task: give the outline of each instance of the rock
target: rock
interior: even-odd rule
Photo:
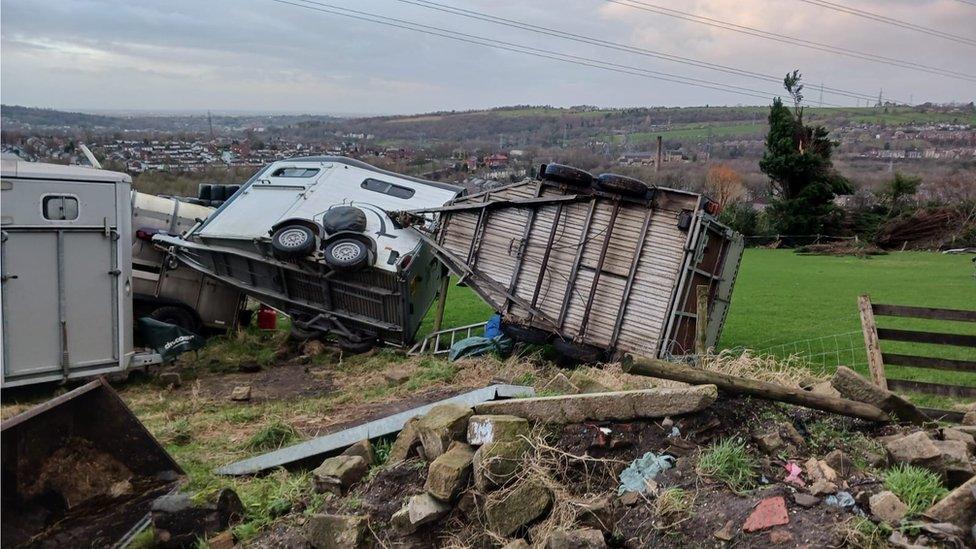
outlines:
[[[545,549],[598,549],[607,547],[603,534],[600,530],[588,528],[568,531],[564,530],[557,530],[551,533],[547,538],[544,544]]]
[[[375,464],[375,454],[372,445],[368,439],[364,439],[350,446],[342,452],[342,455],[361,456],[369,467]]]
[[[628,420],[643,418],[653,418],[694,412],[710,406],[718,396],[715,385],[701,385],[687,388],[673,389],[658,389],[589,394],[515,399],[488,402],[475,406],[478,414],[507,414],[522,417],[534,422],[551,423],[579,423],[595,421]]]
[[[517,539],[508,543],[501,548],[503,549],[529,549],[530,545],[523,539]]]
[[[340,455],[325,459],[322,464],[312,472],[315,491],[319,493],[329,492],[342,496],[349,487],[359,481],[367,473],[368,465],[365,459],[357,455]]]
[[[467,518],[469,522],[474,522],[483,523],[483,518],[481,515],[481,509],[484,504],[484,496],[479,492],[472,490],[463,492],[455,507]]]
[[[976,438],[976,425],[955,425],[952,429],[968,434]]]
[[[551,502],[552,495],[547,487],[532,481],[525,481],[515,486],[502,497],[486,503],[484,511],[488,527],[492,532],[502,536],[509,536],[522,526],[529,524],[547,512]]]
[[[924,431],[919,431],[908,435],[884,442],[884,446],[892,463],[904,463],[921,466],[941,473],[944,469],[942,453]]]
[[[162,496],[153,501],[150,510],[151,521],[153,526],[154,540],[157,546],[165,548],[194,546],[198,539],[203,539],[225,530],[242,519],[244,515],[244,506],[234,490],[226,488],[218,492],[212,501],[196,504],[187,493],[175,494]]]
[[[508,415],[474,415],[469,419],[467,431],[467,440],[469,444],[478,445],[499,441],[510,441],[529,436],[532,431],[527,420],[520,417]]]
[[[472,410],[467,407],[451,403],[436,405],[424,416],[419,419],[415,426],[428,460],[433,460],[445,452],[453,441],[464,439],[468,425],[468,421],[472,414]]]
[[[247,385],[242,386],[238,386],[233,389],[230,398],[233,401],[246,401],[250,400],[251,396],[251,386]]]
[[[607,496],[585,505],[580,509],[577,520],[580,525],[590,528],[596,528],[608,534],[612,534],[614,523],[614,506],[612,500]]]
[[[787,422],[781,425],[782,429],[786,432],[787,437],[792,444],[798,448],[803,448],[805,443],[804,437],[800,434],[792,423]]]
[[[133,493],[133,486],[129,479],[125,479],[115,483],[110,486],[108,493],[111,497],[116,498]]]
[[[621,504],[629,507],[637,504],[642,498],[641,494],[637,492],[626,492],[619,496],[618,500]]]
[[[884,411],[905,421],[921,425],[931,420],[913,404],[902,397],[876,385],[847,367],[839,366],[830,384],[846,398],[874,405]]]
[[[805,508],[810,508],[816,506],[820,502],[820,498],[809,494],[799,492],[794,494],[794,502],[798,505]]]
[[[841,478],[845,479],[855,472],[856,467],[852,459],[846,453],[839,449],[835,449],[827,454],[824,458],[824,462],[834,470]]]
[[[755,441],[760,449],[765,453],[770,455],[775,454],[783,448],[785,444],[778,431],[774,430],[760,435],[754,436]]]
[[[723,527],[712,533],[713,537],[721,541],[731,541],[734,536],[734,523],[731,519],[725,523]]]
[[[562,373],[558,373],[541,388],[540,392],[551,394],[576,394],[580,392],[580,388],[575,385]]]
[[[781,496],[762,499],[746,520],[743,526],[743,532],[754,532],[789,523],[789,517],[786,506],[785,499]]]
[[[470,481],[474,451],[472,447],[463,443],[454,443],[449,450],[435,459],[430,465],[425,487],[426,491],[439,500],[449,502],[455,499]]]
[[[841,396],[840,392],[832,386],[830,381],[825,381],[814,384],[809,390],[813,393],[836,398]]]
[[[176,372],[162,372],[158,374],[158,380],[161,385],[168,387],[180,387],[182,383],[182,379],[180,373]]]
[[[311,357],[319,356],[328,350],[327,346],[321,341],[317,339],[310,339],[301,346],[300,354]]]
[[[824,461],[811,458],[804,465],[805,471],[807,475],[807,479],[810,484],[810,493],[815,496],[833,493],[837,491],[837,486],[838,476],[835,470]]]
[[[416,429],[416,423],[420,420],[417,416],[407,421],[392,445],[387,460],[387,464],[392,465],[402,462],[409,458],[411,455],[416,453],[416,449],[420,444],[419,434]]]
[[[503,441],[488,443],[478,448],[473,457],[473,473],[475,485],[480,491],[485,492],[504,485],[515,475],[521,466],[524,456],[531,449],[531,445],[524,439],[507,442]]]
[[[942,454],[942,459],[947,482],[950,487],[954,487],[960,485],[973,476],[974,472],[970,459],[970,454],[965,442],[957,440],[936,440],[932,442]]]
[[[405,505],[391,516],[390,522],[393,527],[400,535],[405,536],[412,534],[419,528],[411,522],[409,516],[409,507]]]
[[[942,429],[942,438],[945,440],[953,440],[965,443],[968,451],[971,455],[976,453],[976,438],[974,435],[959,428],[950,428],[952,427]]]
[[[966,426],[976,426],[976,411],[971,410],[965,413],[961,421],[961,425]]]
[[[892,491],[883,491],[871,496],[869,500],[869,505],[871,513],[877,518],[892,525],[896,525],[908,513],[908,507]]]
[[[441,519],[449,513],[451,509],[449,505],[437,500],[427,493],[422,493],[411,497],[408,502],[407,507],[409,521],[412,525],[417,527],[434,522]]]
[[[976,477],[973,477],[958,487],[951,491],[948,495],[925,511],[923,516],[933,521],[942,522],[948,522],[965,529],[971,528],[976,522]]]
[[[305,537],[309,544],[316,549],[349,549],[363,547],[366,538],[367,524],[366,517],[346,515],[313,514],[307,521],[305,525]]]
[[[235,543],[233,533],[229,530],[220,533],[208,539],[207,544],[209,549],[233,549]]]
[[[605,393],[612,392],[612,389],[606,385],[594,379],[581,371],[577,370],[572,372],[569,378],[570,383],[578,387],[577,393]]]
[[[793,542],[793,537],[792,533],[788,530],[784,529],[775,529],[769,533],[770,544],[775,545],[779,545]]]
[[[384,378],[390,385],[399,385],[407,381],[412,375],[412,371],[404,367],[400,367],[394,366],[382,372]]]

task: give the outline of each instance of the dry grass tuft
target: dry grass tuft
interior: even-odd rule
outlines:
[[[715,355],[709,355],[702,358],[704,368],[715,372],[769,382],[791,387],[800,388],[828,380],[825,374],[818,374],[810,369],[810,365],[797,356],[792,356],[785,359],[768,355],[756,355],[748,350],[739,353],[727,350]]]

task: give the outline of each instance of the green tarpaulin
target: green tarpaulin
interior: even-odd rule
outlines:
[[[138,329],[143,342],[160,354],[164,362],[171,361],[184,352],[202,348],[206,342],[205,338],[177,326],[146,317],[138,318]]]

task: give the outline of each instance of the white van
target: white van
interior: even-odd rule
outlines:
[[[390,212],[441,206],[464,193],[462,188],[385,171],[351,158],[324,156],[277,161],[261,170],[206,220],[180,238],[157,234],[153,242],[166,248],[183,263],[234,286],[289,315],[299,331],[331,333],[346,348],[360,350],[381,341],[397,345],[409,345],[435,296],[445,271],[415,230],[432,230],[435,216],[426,218],[426,226],[403,228],[390,217]]]

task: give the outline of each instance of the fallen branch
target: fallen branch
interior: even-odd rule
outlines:
[[[831,381],[831,385],[844,397],[877,406],[886,412],[904,421],[920,425],[932,420],[913,404],[902,397],[878,386],[846,367],[840,365]]]
[[[628,373],[674,380],[698,385],[703,384],[714,384],[721,390],[737,394],[745,394],[765,399],[788,403],[872,421],[885,422],[890,421],[889,416],[877,407],[866,403],[809,392],[801,389],[782,386],[782,385],[703,370],[655,359],[638,357],[626,359],[623,364],[624,371]]]

